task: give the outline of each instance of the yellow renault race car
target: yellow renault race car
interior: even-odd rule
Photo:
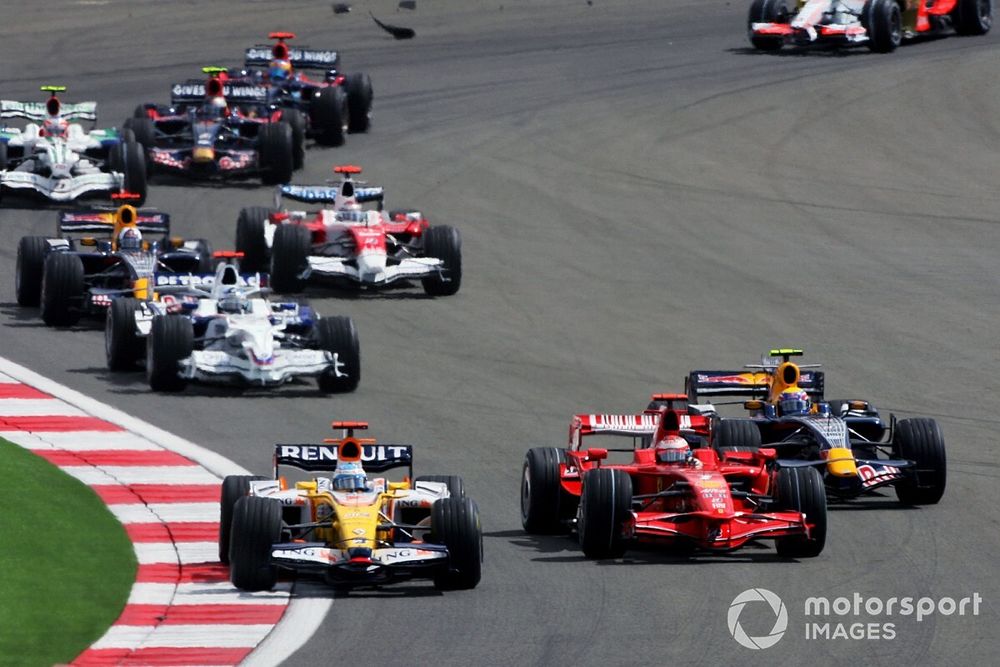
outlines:
[[[935,504],[943,497],[946,480],[946,459],[944,439],[940,428],[934,419],[920,417],[898,420],[892,414],[887,424],[871,403],[865,400],[830,400],[824,398],[825,379],[817,364],[799,365],[789,360],[804,353],[796,349],[772,349],[759,364],[746,365],[744,370],[695,370],[685,380],[690,410],[712,417],[710,440],[719,451],[755,451],[761,447],[774,448],[783,466],[815,466],[821,469],[828,496],[843,498],[856,497],[887,485],[894,485],[899,502],[912,505]],[[719,418],[712,400],[726,396],[747,397],[742,403],[750,418]]]
[[[220,561],[229,563],[231,583],[242,590],[266,590],[274,586],[280,569],[318,575],[338,589],[377,585],[410,578],[431,578],[438,589],[472,589],[481,580],[482,534],[477,505],[464,494],[462,479],[456,476],[427,476],[412,478],[412,445],[376,444],[375,439],[355,437],[354,431],[368,428],[367,422],[335,421],[332,428],[344,430],[341,438],[325,440],[322,444],[275,444],[274,477],[226,476],[221,489],[219,548]],[[281,465],[328,475],[289,484],[280,473]],[[368,472],[382,472],[402,466],[409,470],[403,481],[393,482],[381,477],[369,479]]]

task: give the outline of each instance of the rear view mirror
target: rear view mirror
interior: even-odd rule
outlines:
[[[587,451],[587,459],[591,461],[598,461],[606,459],[608,455],[608,450],[603,448],[589,448]]]

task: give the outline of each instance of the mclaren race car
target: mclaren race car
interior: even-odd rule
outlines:
[[[354,431],[368,428],[365,422],[332,422],[333,429],[343,429],[343,437],[318,444],[275,444],[273,479],[256,476],[227,476],[222,484],[220,509],[219,560],[230,565],[231,582],[242,590],[264,590],[272,588],[281,569],[318,576],[336,587],[374,586],[405,579],[430,578],[440,589],[472,589],[480,582],[482,557],[482,532],[476,503],[464,493],[461,478],[453,476],[428,476],[413,478],[411,445],[377,444],[374,439],[355,437]],[[309,480],[288,484],[279,467],[289,466],[312,473],[328,473]],[[368,473],[379,473],[401,467],[408,468],[408,475],[397,483],[382,477],[369,478]]]
[[[206,80],[192,80],[172,86],[170,105],[143,104],[124,124],[145,148],[152,175],[161,172],[200,178],[238,179],[260,177],[264,184],[288,183],[296,166],[295,156],[302,153],[301,136],[297,144],[293,126],[281,111],[273,111],[266,107],[266,89],[259,85],[235,85],[228,81],[225,67],[206,67],[202,70],[210,77]]]
[[[310,186],[288,185],[279,187],[274,209],[255,207],[242,209],[237,222],[236,246],[248,259],[252,268],[259,269],[270,266],[272,285],[278,292],[299,292],[313,279],[338,281],[365,288],[382,288],[419,279],[426,293],[435,296],[453,295],[459,290],[462,276],[461,238],[457,229],[444,225],[432,227],[419,211],[398,210],[387,213],[380,208],[385,193],[383,187],[359,187],[353,176],[361,172],[360,166],[344,165],[333,170],[343,178],[339,184]],[[281,209],[282,197],[315,204],[330,204],[329,208],[312,211]],[[367,202],[379,202],[378,210],[364,210],[361,205]]]
[[[821,43],[840,45],[867,45],[870,50],[881,53],[893,52],[904,39],[922,35],[946,33],[952,29],[960,35],[983,35],[990,30],[992,23],[992,0],[753,0],[749,11],[748,34],[753,47],[766,51],[776,51],[786,44],[805,45]]]
[[[146,300],[156,274],[199,273],[211,270],[211,248],[205,239],[187,240],[170,236],[170,217],[165,213],[125,203],[116,208],[98,208],[59,212],[58,237],[28,236],[20,238],[16,257],[15,290],[18,304],[27,307],[41,306],[41,317],[48,326],[67,326],[75,324],[85,315],[103,317],[106,310],[116,298],[127,296]],[[112,195],[120,201],[137,201],[139,197],[128,193]]]
[[[243,384],[249,386],[278,386],[299,377],[316,377],[320,390],[326,393],[353,391],[360,382],[360,351],[357,331],[350,317],[320,317],[310,307],[291,302],[270,302],[261,276],[240,275],[236,262],[238,253],[220,253],[225,262],[219,265],[214,276],[163,276],[156,282],[157,299],[124,301],[113,305],[106,319],[106,347],[109,366],[131,367],[143,349],[141,342],[145,338],[146,375],[153,391],[180,391],[191,381]]]
[[[747,365],[744,370],[693,370],[687,379],[688,400],[703,413],[713,417],[711,440],[716,448],[755,451],[762,447],[772,449],[789,465],[811,466],[822,471],[828,494],[838,498],[856,497],[887,485],[893,485],[901,503],[916,505],[937,503],[945,492],[946,460],[944,437],[935,419],[918,417],[898,420],[892,415],[887,423],[868,400],[832,400],[824,398],[825,380],[823,371],[811,370],[819,366],[792,363],[791,357],[801,356],[803,351],[794,349],[773,349],[760,363]],[[744,397],[743,406],[750,418],[719,418],[711,400],[726,396]]]
[[[0,119],[22,118],[29,121],[22,130],[4,124],[0,129],[0,196],[7,190],[23,193],[35,193],[56,202],[71,202],[85,195],[108,194],[125,190],[139,195],[139,204],[145,200],[147,188],[146,167],[141,148],[130,131],[84,129],[77,121],[96,121],[96,101],[64,105],[56,94],[67,90],[62,86],[42,86],[41,90],[51,95],[45,102],[23,102],[0,100]]]
[[[592,558],[619,558],[631,544],[659,545],[681,556],[699,550],[718,553],[738,549],[751,540],[775,539],[778,555],[790,557],[815,557],[824,549],[827,528],[826,497],[821,478],[815,468],[779,466],[774,450],[762,448],[754,451],[718,451],[703,444],[708,425],[704,416],[680,412],[674,407],[657,407],[635,415],[580,414],[571,421],[568,448],[545,447],[529,449],[523,465],[521,491],[522,524],[528,533],[552,533],[575,527],[584,554]],[[613,436],[613,440],[628,439],[626,446],[598,447],[592,443],[601,436]],[[627,453],[627,462],[608,463],[609,452]]]

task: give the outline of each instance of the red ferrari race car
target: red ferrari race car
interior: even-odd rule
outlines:
[[[274,208],[254,207],[244,209],[239,213],[235,242],[237,250],[244,253],[243,267],[252,271],[270,270],[271,285],[277,292],[297,293],[314,280],[340,281],[357,287],[379,289],[419,279],[426,293],[433,296],[453,295],[459,290],[462,274],[461,239],[457,229],[444,225],[432,226],[420,212],[408,209],[385,212],[380,208],[385,193],[383,187],[362,187],[353,177],[362,171],[357,165],[336,166],[334,171],[342,176],[341,183],[330,185],[287,185],[279,187]],[[281,209],[281,197],[310,203],[331,205],[314,211]],[[364,209],[361,204],[378,201],[378,209]]]
[[[777,51],[785,44],[804,45],[824,43],[843,46],[866,45],[872,51],[882,53],[894,51],[904,39],[920,35],[945,34],[952,30],[960,35],[983,35],[990,30],[992,23],[992,0],[752,0],[748,19],[748,35],[753,46],[763,51]]]
[[[572,419],[567,449],[548,447],[529,449],[524,462],[521,489],[522,524],[528,533],[554,533],[574,525],[584,554],[592,558],[619,558],[631,544],[649,544],[672,548],[675,553],[688,553],[698,549],[714,553],[736,550],[752,540],[775,539],[778,554],[787,557],[816,557],[824,548],[827,526],[826,497],[822,479],[815,469],[807,466],[779,467],[774,450],[718,452],[704,445],[709,418],[664,406],[635,415],[577,415]],[[632,438],[632,447],[610,448],[584,446],[594,435]],[[631,453],[631,462],[606,463],[610,451]]]

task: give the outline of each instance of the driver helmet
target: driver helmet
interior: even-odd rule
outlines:
[[[343,462],[338,464],[332,479],[332,485],[335,490],[342,491],[358,492],[367,490],[367,477],[363,468],[359,462]]]
[[[236,292],[230,292],[218,300],[218,309],[221,313],[232,314],[240,314],[248,311],[249,302]]]
[[[202,109],[206,112],[205,113],[213,117],[221,117],[225,115],[228,107],[225,97],[221,96],[207,97]]]
[[[683,437],[676,435],[668,435],[661,440],[657,442],[655,447],[656,451],[657,460],[662,463],[681,463],[686,461],[691,456],[691,452],[689,444]]]
[[[272,81],[283,81],[291,77],[292,67],[290,61],[286,59],[275,59],[270,62],[268,73],[269,71],[269,76]]]
[[[135,227],[126,227],[119,232],[118,241],[118,246],[120,250],[132,250],[130,251],[140,250],[142,245],[142,236],[140,231]]]
[[[779,414],[783,416],[809,414],[811,407],[811,401],[806,391],[796,388],[787,390],[781,394],[778,399],[778,406]]]
[[[65,136],[68,128],[68,123],[58,116],[54,115],[44,120],[39,132],[41,136],[56,137],[61,137]]]

